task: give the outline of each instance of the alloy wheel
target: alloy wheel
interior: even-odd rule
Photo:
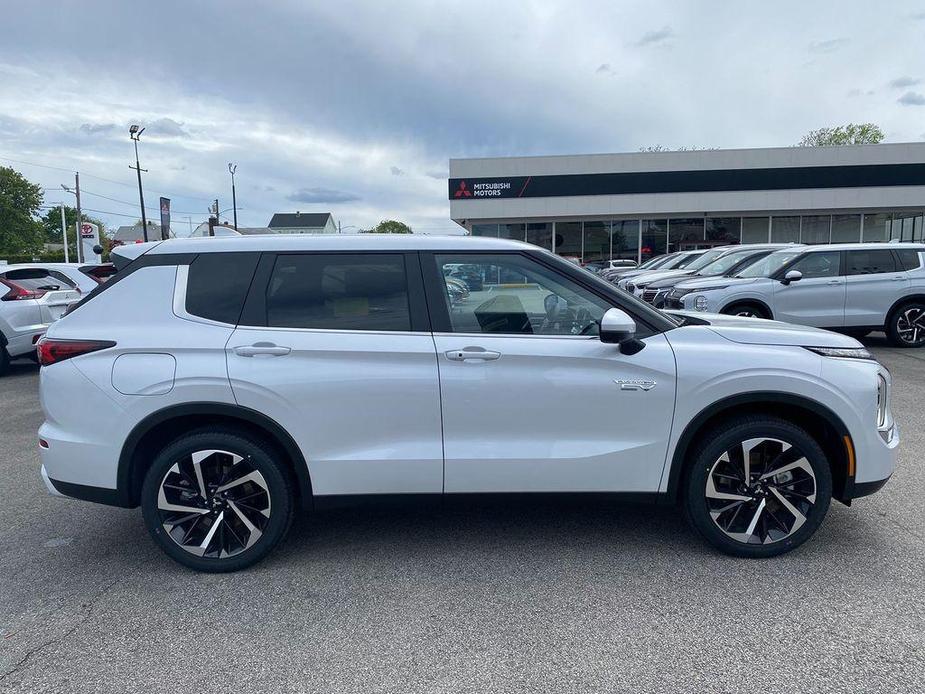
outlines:
[[[717,527],[731,539],[748,544],[768,544],[784,540],[798,531],[815,508],[817,487],[815,474],[807,458],[799,449],[784,441],[772,438],[753,438],[727,450],[714,462],[708,473],[705,492],[709,514]]]
[[[925,308],[917,307],[911,307],[902,311],[897,318],[896,330],[901,340],[907,344],[912,345],[919,345],[925,343]]]
[[[172,540],[184,550],[195,556],[223,559],[237,555],[251,547],[260,539],[266,529],[271,510],[271,501],[268,485],[262,474],[246,459],[232,452],[220,450],[202,450],[193,453],[174,463],[162,479],[158,491],[157,508],[161,524]]]
[[[733,315],[740,317],[757,317],[757,314],[751,309],[740,309]]]

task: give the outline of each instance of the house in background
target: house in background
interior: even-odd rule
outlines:
[[[275,213],[267,226],[274,232],[281,234],[332,234],[337,233],[338,229],[331,213],[327,212],[321,213],[302,213],[298,211],[294,213]]]

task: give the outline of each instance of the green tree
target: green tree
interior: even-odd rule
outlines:
[[[51,208],[40,220],[44,243],[55,244],[62,244],[60,204]],[[76,241],[75,234],[77,215],[76,208],[65,205],[64,208],[68,239],[68,250],[70,259],[76,262]],[[102,221],[82,213],[81,215],[82,221],[95,224],[100,228],[100,245],[108,251],[108,238],[105,225]]]
[[[38,252],[42,248],[43,238],[41,225],[36,219],[43,201],[41,186],[34,184],[12,168],[0,166],[0,254],[25,254]]]
[[[797,146],[836,146],[843,145],[876,144],[881,142],[885,136],[880,127],[872,123],[866,123],[858,124],[850,123],[842,126],[828,127],[811,131],[804,136]]]
[[[383,220],[372,229],[363,231],[362,233],[398,234],[409,234],[413,233],[412,228],[406,224],[402,222],[394,220]]]

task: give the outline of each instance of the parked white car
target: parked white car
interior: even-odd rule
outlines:
[[[403,235],[286,236],[176,240],[124,248],[119,275],[57,322],[40,342],[40,398],[46,418],[38,433],[42,475],[50,493],[127,507],[140,506],[152,538],[176,561],[202,571],[229,571],[249,566],[269,553],[286,533],[295,510],[355,496],[568,492],[612,493],[682,505],[695,529],[724,553],[767,558],[797,547],[820,527],[832,497],[847,502],[883,487],[896,464],[899,435],[890,411],[890,375],[855,339],[831,332],[767,321],[723,316],[681,318],[656,310],[579,267],[532,245],[495,239]],[[488,281],[465,302],[451,302],[445,269],[463,263]]]
[[[108,278],[112,271],[108,264],[55,263],[39,263],[25,263],[5,266],[14,269],[38,269],[47,270],[50,276],[77,289],[82,293],[89,293]]]
[[[35,355],[35,344],[51,323],[58,319],[69,305],[79,300],[81,295],[72,285],[51,275],[47,269],[12,266],[0,266],[0,375],[6,374],[11,359]]]
[[[777,251],[748,267],[733,277],[707,278],[680,282],[668,295],[666,307],[703,312],[776,319],[794,323],[846,331],[860,336],[874,330],[884,330],[893,344],[902,347],[919,347],[925,344],[925,244],[887,244],[865,243],[807,246]]]

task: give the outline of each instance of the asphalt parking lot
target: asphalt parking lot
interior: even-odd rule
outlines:
[[[138,512],[48,497],[39,478],[34,434],[41,418],[37,400],[37,367],[19,362],[0,386],[0,691],[294,691],[405,692],[593,691],[672,692],[688,691],[889,692],[925,691],[925,431],[925,351],[893,350],[876,334],[867,341],[894,375],[894,410],[904,438],[900,468],[884,490],[847,508],[836,502],[818,535],[796,553],[766,561],[734,560],[709,550],[671,509],[592,502],[481,503],[441,509],[339,510],[300,520],[283,546],[255,569],[232,575],[197,575],[169,561],[149,540]]]

